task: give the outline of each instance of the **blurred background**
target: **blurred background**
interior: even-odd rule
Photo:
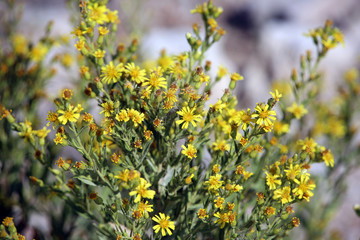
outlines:
[[[238,84],[237,91],[241,107],[252,107],[267,96],[274,80],[289,79],[291,69],[299,66],[299,56],[309,49],[314,51],[311,39],[304,36],[307,30],[324,25],[325,20],[330,19],[345,34],[345,47],[338,47],[330,52],[322,63],[320,69],[325,72],[326,86],[324,97],[330,96],[336,91],[336,85],[342,78],[344,72],[351,68],[359,67],[360,45],[360,0],[290,0],[227,0],[213,2],[224,7],[224,13],[219,19],[219,23],[227,32],[224,38],[211,49],[207,56],[208,60],[212,61],[212,67],[215,73],[220,64],[227,67],[230,72],[236,71],[243,75],[245,80]],[[174,0],[170,1],[150,0],[126,0],[116,1],[109,1],[109,8],[118,10],[121,22],[119,26],[118,36],[120,42],[129,42],[134,37],[139,39],[144,58],[154,58],[158,57],[162,49],[167,49],[168,54],[178,53],[189,49],[185,36],[186,32],[191,32],[193,22],[201,23],[200,16],[190,15],[190,10],[204,1],[196,0]],[[38,40],[50,20],[54,21],[53,33],[60,34],[68,34],[74,30],[69,20],[72,17],[66,6],[67,0],[25,0],[21,29],[22,33],[34,40]],[[355,171],[348,178],[348,189],[345,197],[345,201],[329,227],[329,233],[335,231],[339,233],[343,239],[360,239],[360,220],[353,211],[353,205],[360,202],[360,171]],[[71,87],[72,82],[67,80],[69,73],[60,70],[56,77],[51,80],[47,87],[50,94],[57,95],[62,88]],[[214,95],[212,102],[222,95],[226,84],[222,84]],[[71,73],[78,74],[78,70],[74,68]],[[44,115],[46,115],[49,107],[45,108]]]

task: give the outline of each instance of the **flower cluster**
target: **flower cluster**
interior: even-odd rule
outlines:
[[[335,44],[343,42],[341,32],[328,22],[324,27],[310,31],[310,35],[319,47],[315,64],[309,51],[301,60],[300,74],[294,69],[291,76],[291,88],[295,101],[281,85],[273,89],[265,100],[243,110],[238,108],[237,99],[233,91],[244,77],[238,73],[228,73],[227,69],[220,65],[215,77],[210,75],[211,63],[205,56],[206,51],[225,34],[225,30],[218,26],[217,19],[223,10],[211,1],[197,6],[191,13],[201,14],[204,31],[200,31],[200,25],[193,24],[193,33],[185,34],[191,50],[170,56],[164,50],[152,66],[138,61],[138,39],[134,39],[128,44],[119,43],[114,47],[117,26],[120,22],[116,12],[108,9],[104,1],[80,1],[79,21],[72,33],[77,42],[75,46],[79,54],[79,68],[84,95],[98,103],[98,113],[77,95],[77,89],[64,89],[54,101],[56,108],[47,114],[48,125],[52,124],[54,131],[52,144],[59,150],[63,145],[73,149],[81,156],[74,159],[68,159],[61,153],[54,154],[46,147],[49,131],[46,127],[34,131],[30,121],[16,123],[11,111],[1,105],[1,118],[5,118],[26,142],[30,142],[37,150],[36,158],[49,169],[54,177],[50,181],[43,176],[33,176],[29,178],[39,191],[49,192],[65,201],[74,212],[92,221],[100,235],[106,238],[121,239],[160,239],[166,236],[182,239],[204,238],[215,239],[255,239],[282,238],[289,234],[289,230],[300,225],[300,221],[292,207],[301,201],[309,206],[316,191],[315,177],[309,172],[313,163],[322,163],[331,171],[336,167],[335,154],[323,143],[317,143],[316,135],[331,134],[340,137],[348,133],[345,119],[340,119],[328,109],[319,113],[319,119],[325,119],[332,114],[332,130],[317,123],[311,134],[299,139],[300,134],[291,134],[290,128],[302,124],[312,111],[309,101],[312,97],[305,87],[319,80],[318,63]],[[228,78],[229,83],[220,99],[212,100],[211,87],[223,78]],[[39,46],[28,55],[33,61],[40,61],[46,53],[44,44]],[[359,94],[359,85],[350,73],[346,76],[351,94]],[[17,39],[14,43],[21,54],[29,53],[17,43],[25,40]],[[63,64],[68,66],[71,61],[66,57]]]

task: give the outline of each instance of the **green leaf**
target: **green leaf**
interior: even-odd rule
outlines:
[[[82,182],[88,185],[95,186],[97,185],[91,181],[92,180],[83,176],[78,176],[80,177],[74,177],[80,180]]]

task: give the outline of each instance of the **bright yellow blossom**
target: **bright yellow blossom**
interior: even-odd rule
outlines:
[[[94,3],[96,4],[91,5],[88,7],[89,11],[89,18],[90,20],[95,22],[99,24],[102,24],[107,21],[107,17],[106,12],[109,10],[103,5],[104,6],[97,4],[99,3]]]
[[[266,176],[266,183],[269,187],[270,190],[274,190],[276,189],[276,185],[281,185],[281,180],[276,178],[279,178],[280,176],[276,174],[274,175],[270,173],[270,174],[267,172],[265,172]]]
[[[151,185],[151,184],[147,182],[144,178],[140,178],[140,182],[138,186],[134,189],[136,190],[130,192],[129,194],[130,196],[137,195],[134,201],[136,203],[140,201],[143,198],[153,199],[155,194],[155,191],[153,190],[148,190],[148,189]]]
[[[150,76],[148,80],[147,78],[143,85],[144,86],[148,86],[147,89],[148,90],[153,89],[151,90],[156,90],[160,88],[166,88],[167,86],[167,82],[165,78],[161,76],[158,72],[154,71],[150,74]]]
[[[214,217],[219,218],[214,222],[217,223],[222,226],[219,227],[221,228],[224,228],[225,224],[228,223],[229,223],[229,218],[228,213],[224,213],[216,212],[214,215]]]
[[[190,159],[196,158],[197,157],[196,155],[197,151],[195,147],[191,144],[187,144],[189,145],[186,148],[183,144],[182,146],[183,150],[182,149],[181,153],[186,156]]]
[[[146,71],[144,69],[140,69],[140,67],[135,65],[132,61],[131,63],[129,63],[124,67],[126,68],[125,72],[129,74],[131,77],[131,81],[133,81],[137,83],[138,84],[143,83],[146,79],[145,74],[146,76]]]
[[[299,185],[295,188],[294,188],[292,192],[300,199],[304,198],[305,199],[308,201],[310,200],[308,199],[314,195],[311,191],[312,190],[316,187],[315,183],[311,180],[310,179],[310,174],[308,173],[304,173],[300,176],[300,180],[296,179],[293,181]]]
[[[108,101],[110,102],[105,102],[101,104],[101,105],[103,109],[100,113],[100,114],[103,113],[104,113],[105,117],[110,117],[111,115],[114,111],[114,105],[113,101]]]
[[[182,120],[177,120],[176,123],[177,124],[179,125],[183,123],[182,128],[183,129],[187,129],[190,123],[195,127],[197,126],[196,122],[200,122],[202,118],[201,115],[195,114],[194,113],[196,109],[196,106],[190,109],[187,105],[186,107],[183,107],[182,110],[177,112],[181,117],[182,115]]]
[[[175,230],[175,226],[174,222],[169,220],[171,218],[162,213],[159,213],[159,215],[155,215],[152,219],[154,221],[158,223],[158,225],[155,225],[153,228],[156,234],[157,233],[161,230],[162,237],[166,235],[166,233],[171,236],[172,234],[171,230]]]
[[[274,124],[273,123],[272,121],[276,120],[276,113],[274,110],[270,110],[268,104],[258,104],[255,109],[257,113],[253,114],[252,113],[252,117],[256,117],[257,119],[256,123],[260,125],[270,126]]]
[[[219,180],[223,177],[222,176],[221,174],[217,174],[214,176],[210,176],[209,180],[204,182],[204,186],[205,185],[209,186],[207,188],[209,192],[212,192],[218,194],[218,189],[221,188],[224,182],[224,181]]]
[[[280,189],[276,189],[274,192],[273,200],[274,199],[280,199],[280,200],[282,204],[289,203],[293,201],[293,198],[291,196],[291,188],[288,186],[287,186]]]
[[[79,119],[80,115],[80,114],[78,111],[78,107],[74,107],[73,105],[68,105],[67,109],[65,110],[57,110],[58,114],[62,114],[58,117],[59,122],[64,125],[69,121],[70,122],[75,122]]]
[[[105,53],[105,50],[98,49],[94,52],[93,56],[96,58],[102,59],[105,55],[106,51]]]
[[[114,66],[113,62],[111,61],[109,64],[103,67],[101,67],[102,74],[100,76],[102,77],[102,81],[108,84],[117,82],[120,78],[125,69],[124,68],[122,63],[117,64],[119,65]]]

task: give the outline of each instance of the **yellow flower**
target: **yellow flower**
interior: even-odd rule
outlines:
[[[276,208],[269,206],[271,207],[266,207],[264,210],[264,214],[268,216],[271,216],[275,214]]]
[[[241,125],[241,129],[245,131],[249,126],[252,127],[253,127],[253,124],[254,120],[252,118],[252,114],[250,109],[248,107],[247,111],[243,110],[240,111],[236,118],[235,122],[237,125]]]
[[[301,172],[301,168],[298,164],[294,166],[293,166],[292,162],[288,168],[283,171],[287,173],[286,174],[287,178],[291,180],[295,180],[295,179]]]
[[[177,112],[181,117],[182,115],[182,120],[177,120],[176,123],[177,124],[179,125],[183,123],[182,128],[183,129],[187,129],[190,123],[195,127],[197,126],[196,122],[200,122],[202,118],[201,115],[194,114],[195,109],[196,111],[196,106],[190,109],[187,105],[186,107],[183,107],[182,110]]]
[[[311,180],[310,179],[310,174],[308,173],[303,173],[300,177],[300,182],[298,179],[294,179],[294,182],[298,184],[298,185],[292,192],[300,199],[304,198],[305,199],[309,202],[309,198],[313,196],[313,193],[310,191],[312,190],[316,187],[315,183]]]
[[[66,135],[62,135],[61,133],[56,133],[56,135],[54,139],[54,142],[57,144],[55,145],[59,144],[63,144],[62,145],[66,143]]]
[[[108,32],[109,34],[109,29],[108,31],[107,27],[103,27],[101,25],[98,29],[99,35],[103,36],[107,34]]]
[[[116,66],[115,67],[112,61],[109,64],[104,67],[101,67],[102,74],[100,76],[102,77],[102,81],[108,84],[117,82],[120,78],[125,69],[124,68],[122,63],[120,63]]]
[[[177,102],[177,98],[176,94],[177,88],[170,88],[167,93],[166,91],[165,94],[164,99],[165,99],[169,102],[173,104],[173,103]]]
[[[104,109],[100,112],[101,113],[99,114],[104,113],[105,117],[110,117],[111,115],[114,111],[114,103],[111,101],[103,103],[102,102],[101,107]]]
[[[122,121],[126,122],[130,120],[130,117],[129,119],[128,114],[126,110],[124,109],[123,109],[116,115],[115,119],[118,121]]]
[[[267,172],[265,172],[266,176],[266,183],[269,187],[270,190],[272,190],[276,189],[276,185],[281,185],[281,180],[276,178],[279,178],[280,176],[276,174],[274,175],[270,174]]]
[[[207,213],[205,209],[201,208],[200,208],[197,214],[200,220],[201,219],[209,217],[209,215],[207,215]]]
[[[166,88],[167,86],[167,82],[165,78],[160,75],[157,71],[153,71],[150,75],[149,79],[146,79],[146,80],[143,85],[144,86],[148,86],[147,89],[148,90],[153,89],[151,90],[156,90],[160,88]]]
[[[153,205],[148,204],[148,201],[145,202],[141,201],[140,203],[139,201],[138,209],[139,211],[143,213],[143,214],[147,212],[150,213],[148,212],[153,212],[153,208],[152,210]]]
[[[105,55],[105,50],[98,49],[94,52],[93,56],[96,58],[103,58]]]
[[[228,69],[224,67],[221,65],[218,67],[217,78],[221,79],[223,77],[228,74]]]
[[[275,101],[278,102],[279,100],[282,96],[283,95],[279,93],[277,89],[275,89],[275,93],[271,92],[270,93]]]
[[[192,179],[194,176],[194,174],[189,175],[191,176],[186,177],[185,181],[185,185],[186,184],[188,185],[192,183]]]
[[[334,165],[334,157],[331,151],[332,150],[329,150],[325,149],[325,150],[321,152],[322,159],[325,163],[327,167],[328,166],[330,165],[332,168]]]
[[[58,110],[58,113],[61,114],[63,114],[58,117],[59,122],[64,125],[69,121],[70,122],[76,122],[80,116],[80,112],[79,114],[78,109],[79,111],[78,107],[74,107],[73,105],[68,105],[67,109],[65,110]]]
[[[302,104],[298,105],[294,102],[291,106],[286,109],[288,112],[292,113],[295,117],[295,118],[299,119],[303,116],[308,113],[308,111]]]
[[[2,224],[5,226],[10,226],[8,225],[13,224],[13,218],[9,217],[5,217],[7,218],[3,219]]]
[[[297,143],[300,147],[302,151],[303,150],[309,154],[311,154],[315,152],[315,147],[316,149],[317,144],[314,140],[314,139],[306,137],[304,140],[298,140]]]
[[[293,198],[291,196],[291,190],[289,186],[287,186],[280,189],[278,189],[274,191],[274,194],[273,199],[280,199],[282,203],[282,204],[289,203],[293,201]]]
[[[224,182],[220,180],[222,176],[221,174],[217,174],[214,176],[210,176],[209,180],[204,182],[205,185],[208,185],[208,191],[211,192],[218,193],[218,189],[221,188]]]
[[[89,11],[89,20],[92,21],[93,21],[99,24],[102,24],[108,20],[107,17],[106,12],[109,10],[105,7],[107,6],[99,6],[98,2],[93,5],[88,7]]]
[[[80,51],[84,48],[85,44],[86,43],[82,40],[79,41],[74,45],[77,50]]]
[[[249,179],[247,178],[249,178],[254,174],[252,172],[246,171],[245,171],[243,175],[244,179],[245,179],[245,181]]]
[[[212,147],[214,151],[229,151],[230,149],[230,145],[225,143],[227,142],[226,141],[221,139],[218,139],[217,141],[212,144]]]
[[[300,225],[300,221],[299,218],[295,217],[293,217],[292,220],[292,224],[294,227],[298,227]]]
[[[243,80],[243,75],[242,77],[239,73],[233,72],[235,73],[231,74],[231,81],[236,81]]]
[[[136,65],[132,62],[133,63],[129,63],[124,67],[126,68],[125,72],[129,74],[131,76],[131,80],[139,84],[145,81],[146,80],[145,75],[146,75],[146,71],[143,69],[141,70],[139,66],[134,66]]]
[[[222,100],[221,99],[214,104],[215,105],[211,104],[210,105],[210,109],[211,107],[214,111],[218,111],[220,114],[225,107],[226,109],[226,103],[222,103]]]
[[[255,109],[257,113],[253,114],[252,113],[252,117],[256,117],[258,118],[256,123],[260,125],[269,126],[270,126],[274,123],[271,121],[276,120],[276,113],[274,110],[270,110],[268,104],[258,104]]]
[[[22,55],[20,54],[25,55],[28,51],[28,44],[27,40],[24,36],[20,34],[16,34],[12,39],[12,43],[14,48],[14,52],[17,54]]]
[[[172,235],[172,234],[171,230],[175,230],[175,226],[174,222],[169,220],[171,218],[160,212],[158,216],[156,215],[151,219],[159,224],[157,225],[156,225],[152,228],[156,231],[154,232],[157,233],[161,230],[162,237],[163,236],[165,236],[167,232],[168,235]]]
[[[192,144],[188,144],[188,145],[186,148],[183,144],[182,146],[183,150],[182,149],[181,153],[186,156],[190,159],[192,159],[197,157],[196,155],[197,151]]]
[[[283,122],[275,121],[274,126],[274,133],[278,135],[282,135],[281,134],[289,132],[289,124]]]
[[[116,10],[114,11],[108,11],[107,16],[106,14],[107,18],[107,22],[111,23],[115,23],[116,24],[120,23],[120,20],[118,18],[118,11]]]
[[[217,208],[223,209],[224,205],[223,207],[223,203],[225,202],[225,199],[220,197],[218,197],[218,198],[214,200],[215,206]]]
[[[214,218],[215,217],[219,218],[214,222],[217,223],[222,226],[220,227],[223,228],[224,228],[225,224],[228,223],[229,223],[229,218],[228,213],[222,213],[218,212],[214,214]]]
[[[129,194],[130,196],[137,195],[134,201],[136,203],[140,201],[142,199],[140,198],[144,198],[153,199],[154,198],[155,192],[154,190],[148,190],[147,187],[148,189],[151,185],[151,184],[147,182],[144,178],[140,178],[140,182],[139,184],[133,192],[132,190]]]

